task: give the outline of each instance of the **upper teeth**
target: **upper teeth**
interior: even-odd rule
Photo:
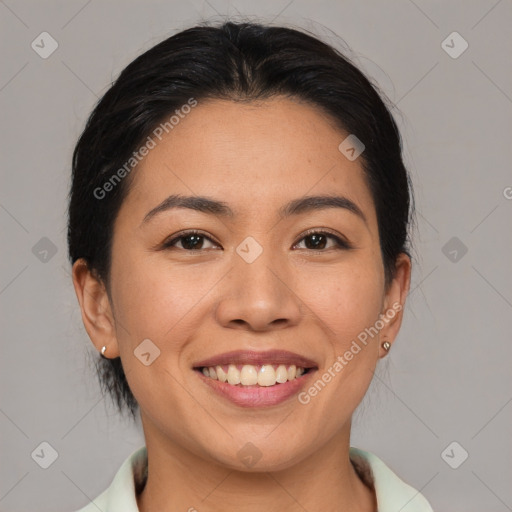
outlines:
[[[243,365],[240,370],[234,363],[227,366],[227,372],[225,366],[205,367],[202,368],[202,373],[207,377],[234,385],[242,384],[246,386],[258,384],[260,386],[272,386],[278,383],[283,383],[301,376],[305,372],[304,368],[292,365],[287,368],[285,365],[272,365],[268,364],[259,366],[251,365]]]

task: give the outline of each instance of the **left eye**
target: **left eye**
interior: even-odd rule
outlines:
[[[328,232],[317,231],[313,231],[306,234],[299,242],[310,240],[310,244],[306,243],[306,249],[312,249],[310,250],[321,249],[326,249],[327,240],[330,239],[334,241],[334,248],[343,249],[349,249],[349,244],[343,240],[336,236]]]

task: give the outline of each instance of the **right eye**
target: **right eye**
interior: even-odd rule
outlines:
[[[204,240],[208,240],[216,246],[216,245],[211,239],[201,232],[196,230],[189,230],[181,233],[164,242],[162,248],[167,249],[176,248],[194,252],[205,249],[203,246],[204,244]],[[181,243],[181,247],[176,247],[176,243]]]

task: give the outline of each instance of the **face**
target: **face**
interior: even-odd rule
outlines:
[[[145,435],[225,466],[245,470],[243,450],[254,450],[262,455],[257,469],[278,470],[299,462],[338,436],[348,437],[351,416],[369,386],[378,358],[383,356],[382,340],[393,341],[398,330],[409,277],[408,258],[399,259],[395,279],[386,288],[375,209],[359,158],[350,162],[337,148],[347,135],[312,106],[281,97],[258,103],[240,103],[220,100],[201,102],[152,149],[138,167],[114,225],[111,272],[111,303],[102,302],[111,313],[110,322],[84,314],[84,324],[98,349],[105,344],[109,358],[120,355],[130,388],[139,402]],[[269,366],[286,381],[270,385],[243,387],[203,375],[201,368],[217,362],[227,372],[230,361],[238,369],[252,362],[242,373],[246,379],[263,372],[273,382]],[[211,208],[164,205],[166,198],[176,196],[207,197]],[[293,380],[292,363],[308,368],[305,374]],[[329,196],[330,200],[306,201],[310,196]],[[211,359],[233,351],[243,351],[217,361]],[[226,376],[236,383],[237,373]]]

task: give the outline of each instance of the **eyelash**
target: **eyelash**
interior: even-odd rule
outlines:
[[[309,236],[314,235],[325,235],[329,238],[335,241],[336,247],[330,248],[330,249],[343,250],[353,249],[353,247],[346,241],[327,230],[322,230],[312,229],[303,234],[299,240],[294,245],[294,246]],[[218,245],[215,241],[201,231],[195,230],[189,230],[179,234],[164,242],[161,249],[174,249],[173,245],[178,241],[189,236],[194,235],[200,236]],[[180,249],[189,252],[199,252],[205,249],[192,250],[194,249]],[[319,250],[311,249],[306,249],[315,252],[327,252],[329,249],[323,249]]]

